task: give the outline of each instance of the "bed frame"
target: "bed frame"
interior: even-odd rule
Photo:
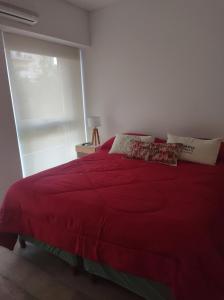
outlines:
[[[42,242],[27,236],[19,236],[19,243],[21,248],[24,249],[26,248],[28,242],[58,257],[69,264],[72,268],[73,274],[76,276],[82,272],[87,272],[89,276],[94,283],[98,281],[101,278],[103,278],[121,286],[138,295],[142,297],[146,300],[174,300],[174,299],[169,288],[162,284],[157,282],[131,275],[126,273],[120,272],[105,265],[83,258],[80,256],[71,254],[60,249],[55,247],[50,246]]]

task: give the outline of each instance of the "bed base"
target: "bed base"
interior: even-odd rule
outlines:
[[[84,261],[82,257],[77,255],[76,258],[77,258],[77,262],[76,265],[72,266],[72,271],[74,276],[77,276],[81,274],[82,273],[87,273],[88,275],[88,276],[93,283],[97,283],[99,281],[100,277],[98,276],[87,272],[84,267]],[[25,249],[27,247],[26,240],[21,236],[19,236],[19,240],[18,238],[19,244],[21,249]]]
[[[77,264],[74,266],[72,266],[73,274],[75,276],[76,276],[83,272],[84,270],[83,258],[81,256],[77,256]]]
[[[26,246],[26,242],[21,235],[20,237],[19,235],[19,243],[21,248],[24,249],[25,249],[27,245]]]
[[[74,266],[72,267],[73,275],[76,276],[77,276],[83,273],[86,273],[91,281],[92,281],[92,283],[96,284],[100,279],[100,277],[96,275],[90,273],[85,270],[84,263],[84,259],[80,256],[77,255],[76,258],[77,256],[77,262],[76,266]]]
[[[123,287],[140,296],[146,300],[174,300],[169,288],[157,282],[142,278],[129,274],[117,271],[105,265],[83,258],[79,256],[68,253],[58,248],[50,246],[42,242],[29,237],[23,236],[19,236],[19,243],[22,249],[27,248],[26,242],[28,242],[35,246],[52,254],[66,262],[70,265],[73,273],[76,276],[82,273],[87,273],[92,282],[95,284],[103,278]]]

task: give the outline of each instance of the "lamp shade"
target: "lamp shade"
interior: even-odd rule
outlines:
[[[101,126],[101,121],[99,116],[91,116],[87,118],[88,127],[91,128],[96,128]]]

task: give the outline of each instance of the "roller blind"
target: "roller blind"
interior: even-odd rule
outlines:
[[[23,172],[24,177],[69,161],[76,158],[75,149],[75,145],[85,140],[84,122],[81,83],[80,58],[79,49],[61,45],[41,40],[9,33],[4,33],[4,39],[5,47],[11,91],[18,138]]]

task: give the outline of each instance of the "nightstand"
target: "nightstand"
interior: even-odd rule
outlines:
[[[80,145],[76,145],[77,158],[79,158],[85,156],[89,154],[95,153],[99,147],[100,146],[88,145],[84,145],[86,146]]]

